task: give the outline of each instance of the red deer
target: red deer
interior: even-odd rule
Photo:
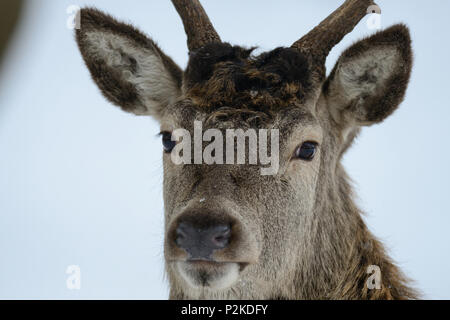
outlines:
[[[120,22],[94,8],[85,8],[80,11],[81,28],[76,31],[76,41],[94,81],[108,100],[129,113],[152,116],[160,122],[163,143],[165,226],[165,260],[172,299],[412,299],[418,296],[407,279],[387,255],[381,243],[368,230],[354,201],[354,192],[341,162],[342,156],[350,146],[362,127],[380,123],[395,111],[404,98],[412,66],[411,42],[408,28],[402,24],[395,25],[357,42],[343,52],[330,74],[326,76],[325,61],[330,51],[346,34],[350,33],[374,3],[369,0],[348,0],[310,32],[288,47],[282,47],[257,55],[251,49],[222,42],[198,0],[172,0],[183,22],[188,39],[189,61],[184,72],[148,37],[130,25]],[[192,134],[195,121],[201,122],[204,130],[214,128],[223,131],[230,129],[277,129],[279,133],[279,169],[274,175],[261,175],[260,164],[227,164],[213,163],[175,164],[171,159],[178,140],[171,135],[179,127]],[[377,287],[371,287],[369,277],[372,269],[380,271]]]

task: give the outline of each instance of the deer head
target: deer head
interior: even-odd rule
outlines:
[[[369,0],[348,0],[314,29],[289,47],[283,47],[255,56],[252,50],[222,42],[198,0],[171,0],[182,19],[188,39],[189,63],[183,72],[152,40],[136,29],[92,8],[81,9],[81,27],[76,33],[76,40],[93,79],[107,99],[127,112],[152,116],[160,122],[163,140],[165,226],[165,260],[173,298],[326,298],[409,297],[414,296],[401,274],[384,253],[382,246],[367,230],[352,199],[352,191],[340,160],[362,127],[381,122],[395,111],[405,95],[412,64],[411,42],[408,29],[403,25],[396,25],[355,43],[341,55],[330,75],[326,78],[325,61],[330,51],[362,19],[373,2]],[[175,164],[171,157],[177,144],[172,134],[178,127],[195,136],[194,121],[202,122],[202,130],[214,128],[224,132],[228,129],[275,129],[279,131],[278,169],[273,175],[260,175],[260,164],[224,164],[214,163]],[[371,292],[365,284],[367,265],[379,265],[383,275],[383,290]]]

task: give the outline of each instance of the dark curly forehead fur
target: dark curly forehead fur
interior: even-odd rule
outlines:
[[[185,76],[185,84],[187,91],[187,95],[194,99],[199,106],[207,108],[211,111],[224,107],[235,108],[243,110],[273,111],[291,104],[296,100],[302,102],[312,87],[310,64],[306,56],[294,49],[281,47],[257,56],[252,55],[254,48],[248,49],[226,43],[211,43],[191,53]]]

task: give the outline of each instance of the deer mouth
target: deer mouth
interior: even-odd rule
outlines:
[[[180,261],[178,262],[183,262],[193,268],[209,270],[214,270],[222,268],[227,265],[232,264],[236,264],[239,268],[239,272],[241,272],[251,263],[247,262],[227,261],[202,260],[189,260],[185,261]]]
[[[207,288],[217,290],[225,289],[233,285],[238,279],[241,273],[249,263],[241,262],[220,262],[205,260],[189,260],[185,261],[176,261],[175,263],[177,271],[186,282],[193,288]]]

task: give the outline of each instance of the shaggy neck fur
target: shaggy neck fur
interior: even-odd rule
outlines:
[[[336,181],[328,181],[328,183],[319,183],[319,186],[327,185],[326,190],[320,191],[327,196],[318,201],[314,216],[310,221],[311,238],[309,244],[309,254],[300,262],[293,295],[289,295],[285,298],[308,299],[413,299],[417,297],[417,293],[407,285],[408,281],[387,255],[381,243],[368,230],[361,217],[362,212],[356,206],[353,199],[353,193],[344,169],[339,164],[336,171]],[[381,268],[381,289],[368,289],[367,284],[370,274],[366,273],[369,265],[375,265]],[[325,175],[321,175],[323,180],[329,179]]]

